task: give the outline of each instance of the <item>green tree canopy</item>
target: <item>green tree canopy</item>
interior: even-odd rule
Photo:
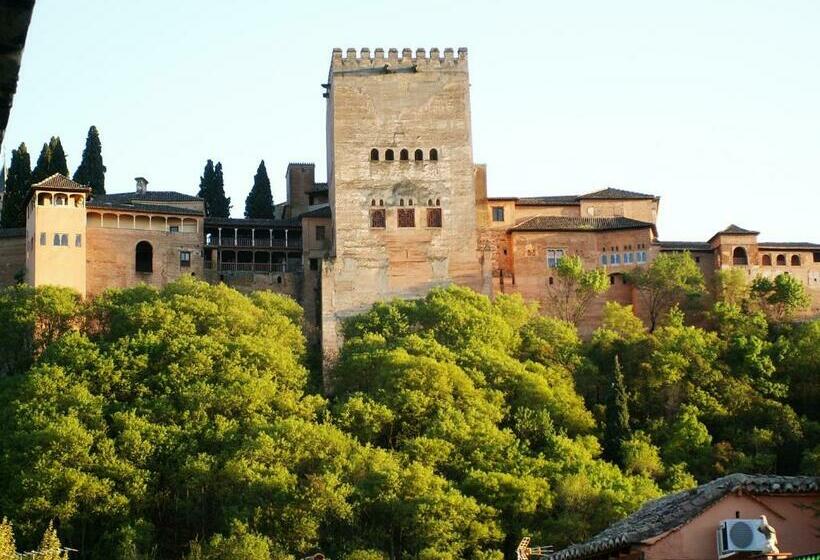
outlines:
[[[0,227],[9,228],[26,226],[26,214],[25,201],[31,187],[32,182],[30,157],[25,144],[21,143],[17,149],[12,151],[11,159],[5,185],[5,191],[0,219]]]
[[[204,199],[205,209],[206,215],[212,217],[221,217],[226,218],[230,216],[230,208],[231,210],[230,198],[225,196],[223,175],[222,170],[222,164],[218,161],[215,167],[213,161],[208,159],[200,179],[200,184],[198,196]]]
[[[84,150],[82,156],[81,163],[74,173],[73,180],[81,184],[89,186],[92,190],[92,194],[97,195],[105,194],[105,176],[106,168],[103,163],[101,142],[97,128],[92,125],[89,129]]]
[[[609,285],[605,270],[598,268],[591,270],[585,270],[581,258],[577,256],[562,256],[556,264],[554,283],[548,285],[549,310],[561,319],[577,325],[585,313],[593,299],[607,290]]]
[[[273,201],[271,191],[271,186],[263,159],[259,165],[255,175],[253,185],[246,199],[245,206],[245,218],[273,219],[274,215]]]
[[[647,266],[637,267],[627,275],[627,279],[636,287],[649,315],[650,323],[650,331],[654,331],[661,316],[665,313],[674,305],[702,295],[705,289],[703,275],[695,261],[687,251],[682,253],[661,253]]]
[[[772,280],[762,276],[757,277],[752,281],[751,293],[767,314],[775,320],[780,321],[790,318],[794,313],[809,306],[810,299],[803,284],[796,278],[788,274],[779,274]]]

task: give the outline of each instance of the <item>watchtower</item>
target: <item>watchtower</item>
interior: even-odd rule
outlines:
[[[55,174],[31,187],[27,206],[26,229],[26,282],[34,286],[43,285],[54,285],[72,288],[84,296],[86,292],[86,199],[91,190],[59,174]]]
[[[423,50],[375,49],[374,53],[366,49],[333,50],[326,93],[329,196],[333,219],[334,243],[323,273],[323,347],[327,355],[339,346],[338,321],[384,299],[422,297],[433,287],[454,282],[480,289],[483,283],[477,242],[467,49],[430,50],[429,55]]]

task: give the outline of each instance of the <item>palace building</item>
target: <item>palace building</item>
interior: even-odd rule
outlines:
[[[735,267],[744,270],[749,278],[787,273],[802,281],[812,296],[811,314],[820,314],[820,244],[805,242],[762,242],[756,232],[732,225],[704,241],[660,241],[656,224],[661,200],[656,196],[612,188],[582,194],[533,197],[487,197],[486,166],[473,162],[467,49],[423,50],[333,50],[324,96],[327,100],[327,182],[317,182],[313,163],[291,163],[286,170],[287,201],[277,205],[274,219],[260,220],[206,217],[202,200],[189,194],[149,189],[147,180],[139,176],[133,191],[92,197],[89,189],[57,174],[33,186],[28,200],[26,229],[0,230],[0,284],[24,280],[32,285],[51,284],[72,287],[85,296],[142,283],[159,287],[185,274],[232,285],[242,290],[268,289],[290,295],[303,305],[310,335],[320,337],[327,358],[341,345],[341,322],[379,300],[422,297],[433,287],[456,283],[489,295],[517,293],[547,309],[555,262],[564,255],[580,255],[586,267],[605,267],[611,288],[592,305],[579,325],[584,332],[597,324],[605,300],[640,306],[634,288],[625,281],[624,272],[651,262],[661,252],[689,251],[709,280],[720,269]]]

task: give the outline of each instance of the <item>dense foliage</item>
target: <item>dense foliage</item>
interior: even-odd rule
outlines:
[[[31,185],[31,170],[30,157],[25,144],[21,143],[17,150],[12,150],[11,160],[5,184],[5,189],[0,220],[0,227],[6,228],[25,227],[26,215],[25,204]]]
[[[422,300],[381,303],[345,324],[345,343],[331,377],[333,397],[311,394],[300,308],[289,298],[264,292],[247,295],[185,278],[159,291],[145,286],[107,292],[90,302],[63,288],[17,286],[0,291],[0,408],[0,515],[13,521],[17,549],[35,550],[52,519],[63,543],[94,559],[286,559],[322,550],[332,558],[352,560],[509,557],[521,536],[556,546],[582,540],[656,496],[731,471],[795,473],[820,471],[820,422],[816,405],[820,392],[820,322],[789,324],[770,322],[749,290],[735,302],[719,301],[708,311],[708,325],[693,326],[672,306],[651,333],[628,307],[608,303],[600,329],[585,343],[571,323],[544,316],[517,297],[486,298],[464,288],[435,289]],[[0,551],[12,533],[0,525]]]
[[[207,216],[226,218],[230,216],[231,203],[230,198],[225,195],[223,174],[221,161],[214,166],[213,161],[208,159],[204,168],[203,173],[200,179],[200,184],[197,196],[204,199],[205,212]]]
[[[32,183],[35,184],[47,178],[56,173],[68,176],[68,169],[66,155],[60,140],[59,136],[52,136],[48,143],[44,143],[34,169],[31,176]]]
[[[259,165],[253,180],[253,185],[246,198],[244,214],[246,218],[261,219],[273,219],[274,215],[274,209],[270,182],[263,159]]]
[[[97,128],[92,125],[89,129],[84,150],[83,150],[81,162],[74,174],[73,180],[83,185],[89,186],[92,190],[92,194],[97,195],[101,195],[105,194],[105,177],[106,167],[103,163],[101,142]]]

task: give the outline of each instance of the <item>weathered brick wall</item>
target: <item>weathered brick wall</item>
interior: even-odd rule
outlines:
[[[87,295],[96,295],[108,288],[133,286],[140,283],[161,287],[183,275],[190,274],[203,278],[202,233],[172,233],[162,231],[88,227],[87,232]],[[153,246],[153,273],[138,273],[135,269],[135,251],[137,243],[143,240],[148,241]],[[180,266],[180,251],[191,251],[191,267]]]
[[[0,237],[0,287],[8,286],[15,283],[15,276],[21,271],[25,271],[26,259],[26,239],[24,235],[13,237]]]
[[[361,311],[376,301],[396,297],[422,297],[431,287],[454,282],[481,290],[484,286],[477,241],[476,208],[470,125],[469,79],[465,52],[456,57],[449,52],[442,61],[436,52],[430,59],[419,52],[415,58],[408,52],[375,59],[366,50],[359,59],[351,50],[346,57],[336,52],[332,61],[328,105],[328,171],[336,250],[323,272],[323,306],[323,346],[329,350],[339,345],[337,326],[341,318]],[[442,214],[442,228],[426,228],[425,207],[428,201],[439,201]],[[403,203],[409,209],[411,199],[416,212],[414,228],[397,228],[397,214]],[[372,208],[386,209],[386,228],[370,228],[370,213]],[[385,161],[386,150],[393,149],[395,161]],[[379,161],[371,161],[370,151],[375,148],[379,153]],[[423,161],[414,161],[414,151],[423,150]],[[402,148],[409,151],[409,161],[400,161]],[[438,150],[438,161],[431,160],[430,149]],[[392,71],[383,71],[386,63]]]
[[[526,299],[539,302],[542,312],[550,313],[549,292],[549,278],[556,276],[547,264],[547,249],[564,249],[568,254],[581,256],[586,268],[591,269],[600,266],[599,259],[603,248],[619,247],[622,254],[626,245],[631,245],[635,252],[638,244],[646,245],[649,258],[654,258],[656,249],[651,245],[653,235],[649,229],[603,232],[514,232],[510,235],[514,273],[514,284],[507,278],[501,290],[505,293],[519,293]],[[633,289],[623,281],[623,273],[632,269],[636,264],[620,264],[606,267],[607,272],[614,275],[607,292],[593,302],[578,327],[582,334],[588,334],[600,324],[602,310],[605,301],[614,301],[626,305],[635,305],[639,316],[643,315]]]

